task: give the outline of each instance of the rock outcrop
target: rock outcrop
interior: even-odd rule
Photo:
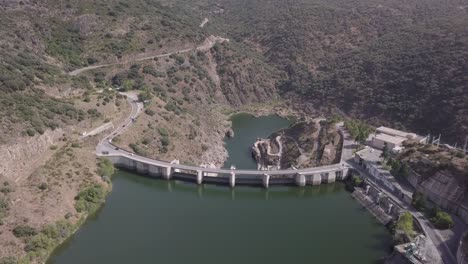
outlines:
[[[268,170],[292,168],[302,168],[319,166],[332,164],[338,161],[341,153],[340,149],[342,141],[340,136],[335,126],[324,121],[316,121],[314,122],[305,122],[297,123],[286,129],[281,130],[271,135],[266,139],[260,139],[256,141],[252,147],[252,157],[256,160],[259,169]]]

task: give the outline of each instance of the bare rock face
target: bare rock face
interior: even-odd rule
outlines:
[[[327,165],[339,162],[341,153],[340,149],[342,141],[341,137],[336,128],[335,125],[324,122],[314,121],[316,122],[305,122],[297,123],[286,129],[281,130],[273,134],[266,139],[259,139],[252,147],[252,157],[256,160],[259,169],[265,170],[295,168],[303,168]]]
[[[2,150],[0,153],[0,159],[2,162],[0,165],[0,174],[6,177],[7,179],[17,181],[20,179],[25,177],[31,173],[34,168],[40,165],[47,160],[49,148],[51,145],[56,144],[58,140],[63,134],[63,130],[57,129],[54,131],[47,130],[44,134],[35,136],[31,138],[22,138],[17,142],[2,146]]]
[[[231,129],[230,129],[227,131],[226,132],[225,136],[228,138],[233,138],[235,134],[234,135],[234,131]]]
[[[257,170],[269,170],[280,169],[281,152],[273,150],[272,146],[275,143],[270,142],[270,139],[258,139],[252,147],[252,157],[256,160],[257,164]]]

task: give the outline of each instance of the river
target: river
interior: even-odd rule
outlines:
[[[169,182],[147,178],[119,170],[113,178],[113,190],[104,206],[70,239],[54,252],[48,263],[78,264],[161,263],[167,264],[192,263],[214,264],[223,263],[305,263],[336,264],[340,263],[359,264],[375,263],[389,253],[391,241],[388,231],[382,226],[345,191],[341,183],[302,188],[294,187],[273,187],[268,190],[250,187],[237,187],[232,190],[225,186],[197,185],[173,181]],[[255,118],[244,114],[233,118],[234,139],[227,139],[226,144],[230,157],[225,166],[235,163],[238,168],[256,168],[255,163],[250,159],[248,148],[258,136],[266,136],[275,130],[288,125],[287,120],[274,116]]]

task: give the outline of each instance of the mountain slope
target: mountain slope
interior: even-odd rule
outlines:
[[[295,98],[316,108],[330,109],[337,106],[344,114],[367,119],[377,125],[381,124],[414,130],[420,133],[442,133],[444,138],[451,143],[463,141],[468,127],[467,107],[468,82],[466,78],[468,42],[466,29],[468,25],[468,2],[455,0],[445,1],[398,0],[386,1],[333,1],[311,0],[287,1],[255,1],[251,0],[229,1],[206,1],[201,1],[200,8],[215,18],[220,26],[213,26],[214,30],[226,31],[231,37],[264,55],[268,62],[285,72],[288,78],[279,86],[285,96]]]

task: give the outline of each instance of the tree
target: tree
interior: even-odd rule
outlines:
[[[151,93],[148,87],[144,87],[144,89],[142,90],[138,96],[139,101],[143,102],[151,99],[153,95]]]
[[[420,192],[415,192],[413,195],[412,200],[412,204],[417,210],[422,211],[426,208],[425,201],[426,200],[424,195]]]
[[[348,131],[355,140],[360,143],[363,144],[373,130],[370,126],[358,120],[350,120],[345,122],[345,126]]]
[[[404,231],[407,235],[411,235],[414,233],[413,218],[411,214],[412,213],[406,212],[400,216],[396,225],[396,229]]]
[[[409,176],[409,167],[407,163],[406,162],[402,162],[402,164],[399,171],[399,176],[406,178]]]
[[[390,156],[389,150],[386,142],[385,141],[384,146],[382,150],[382,153],[380,157],[384,159],[385,160],[387,160]]]
[[[353,186],[357,187],[362,185],[363,181],[360,177],[355,175],[355,176],[352,177],[352,180]]]
[[[453,225],[453,220],[449,214],[445,212],[440,211],[438,212],[437,212],[435,217],[431,218],[431,222],[433,223],[436,228],[441,229],[447,229],[452,227]]]

